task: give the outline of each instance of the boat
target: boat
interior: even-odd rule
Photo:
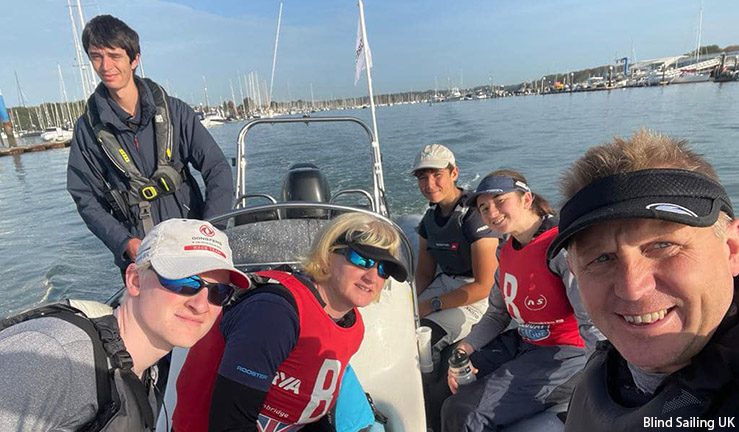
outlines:
[[[377,408],[389,417],[388,431],[426,432],[422,384],[415,330],[419,325],[414,283],[414,252],[410,240],[401,227],[390,219],[386,199],[379,150],[371,145],[374,140],[371,128],[361,120],[350,117],[310,117],[306,118],[270,118],[251,120],[239,132],[236,162],[237,168],[235,207],[233,211],[210,220],[213,223],[229,223],[226,230],[233,253],[235,266],[244,271],[253,271],[276,267],[285,264],[297,266],[301,255],[306,252],[314,236],[333,216],[348,212],[368,213],[391,224],[397,231],[402,243],[401,259],[409,270],[409,281],[402,283],[391,279],[378,301],[360,310],[367,327],[362,347],[350,362],[367,392],[370,393]],[[247,132],[265,125],[293,126],[321,124],[349,123],[357,125],[367,133],[368,138],[366,149],[368,156],[367,168],[369,183],[367,189],[348,189],[331,192],[325,175],[313,164],[295,163],[285,174],[281,199],[259,192],[246,191],[246,176]],[[186,349],[174,348],[164,400],[165,409],[160,415],[160,430],[167,430],[167,415],[171,416],[176,403],[176,379],[187,353]],[[261,200],[267,204],[250,205],[254,200]],[[339,197],[341,202],[351,201],[351,205],[337,204]]]
[[[648,73],[644,79],[644,84],[648,86],[661,85],[666,85],[671,83],[674,79],[680,75],[680,70],[672,68],[671,69],[661,70],[654,70]]]
[[[220,112],[216,111],[210,111],[212,112],[202,113],[203,112],[198,113],[200,117],[200,122],[205,128],[209,128],[222,125],[228,121]]]
[[[681,84],[690,83],[705,82],[710,79],[710,73],[699,73],[698,70],[705,70],[706,66],[700,60],[700,51],[702,28],[702,15],[703,7],[702,0],[699,12],[695,55],[695,63],[691,69],[681,68],[681,73],[671,81],[671,84]],[[712,67],[715,65],[713,61],[707,67]]]
[[[395,220],[391,219],[386,197],[381,155],[370,126],[355,117],[305,117],[301,118],[268,118],[251,120],[243,126],[238,136],[235,164],[237,168],[234,209],[229,213],[210,219],[212,223],[225,225],[236,267],[245,272],[275,268],[282,265],[299,266],[299,257],[307,251],[315,235],[334,216],[348,212],[358,212],[372,215],[394,227],[401,240],[400,260],[408,267],[409,279],[401,283],[391,278],[377,301],[361,309],[366,328],[363,343],[350,363],[367,393],[371,395],[377,409],[389,418],[384,430],[391,432],[427,432],[420,360],[416,332],[420,326],[414,278],[418,244],[415,229],[422,215],[406,215]],[[247,191],[246,182],[247,158],[247,135],[252,130],[269,126],[314,128],[347,123],[360,127],[368,137],[366,148],[368,187],[331,191],[326,175],[313,164],[297,161],[285,172],[279,199],[261,191]],[[179,371],[187,355],[187,348],[174,348],[162,409],[157,427],[158,432],[168,431],[177,398],[176,385]],[[561,431],[565,426],[556,414],[567,409],[561,405],[503,429],[507,432],[538,431]],[[359,154],[356,146],[346,153]],[[260,204],[252,205],[258,199]]]
[[[710,78],[710,74],[691,72],[687,72],[683,71],[682,73],[671,80],[670,84],[682,84],[702,82],[707,82]]]
[[[70,141],[73,136],[73,132],[59,127],[48,127],[40,134],[40,138],[44,141],[49,142],[61,142]]]
[[[457,87],[452,87],[454,88],[451,88],[448,94],[444,99],[444,101],[448,102],[455,101],[459,101],[463,99],[463,95]]]

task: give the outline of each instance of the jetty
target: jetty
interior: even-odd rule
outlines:
[[[26,145],[14,147],[4,148],[0,148],[0,157],[18,155],[22,153],[38,152],[53,149],[64,148],[70,146],[71,140],[65,140],[67,141],[55,142],[47,142],[43,143]]]

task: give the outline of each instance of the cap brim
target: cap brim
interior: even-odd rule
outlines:
[[[228,265],[221,259],[202,256],[183,257],[181,256],[156,256],[151,260],[151,264],[155,271],[161,276],[168,279],[179,279],[211,271],[222,270],[230,271],[230,279],[232,284],[240,288],[247,288],[251,285],[249,279],[245,274],[234,267]]]
[[[397,259],[385,249],[375,247],[358,243],[349,242],[348,245],[358,253],[364,257],[373,259],[382,262],[387,270],[388,274],[401,283],[407,280],[408,275],[406,267]]]
[[[415,166],[411,171],[411,175],[415,174],[418,170],[429,169],[440,169],[445,168],[449,166],[450,162],[445,160],[444,161],[438,160],[428,160],[422,162]]]
[[[718,199],[690,196],[672,196],[664,198],[664,203],[657,205],[655,196],[650,197],[640,197],[622,201],[592,210],[576,219],[564,230],[558,233],[548,249],[547,254],[548,259],[553,259],[561,250],[565,248],[573,236],[588,228],[600,223],[614,220],[636,218],[656,219],[679,223],[696,227],[707,227],[715,224],[721,209],[721,204]]]
[[[499,189],[490,190],[476,191],[465,200],[465,206],[470,207],[477,207],[477,198],[481,195],[487,194],[498,195],[504,194],[515,190],[519,190],[521,189],[512,188],[507,190]]]

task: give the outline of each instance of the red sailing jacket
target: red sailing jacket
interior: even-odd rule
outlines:
[[[351,357],[358,350],[364,336],[364,326],[360,313],[355,310],[357,320],[351,327],[345,328],[338,326],[325,311],[310,290],[288,273],[276,271],[262,271],[259,275],[276,280],[290,291],[295,298],[300,328],[297,344],[278,368],[260,412],[260,416],[266,416],[282,423],[302,424],[315,422],[328,412],[338,396],[342,376]],[[209,407],[215,380],[225,345],[219,326],[220,317],[204,338],[191,348],[177,380],[178,401],[173,416],[173,426],[179,432],[207,432]]]
[[[579,333],[578,324],[566,293],[566,289],[560,277],[552,273],[547,265],[546,250],[558,232],[558,228],[554,227],[539,235],[518,251],[513,248],[512,241],[508,241],[501,251],[499,269],[499,284],[508,312],[519,324],[518,331],[523,339],[533,344],[545,346],[557,345],[586,346]]]

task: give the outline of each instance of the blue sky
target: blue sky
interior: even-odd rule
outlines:
[[[488,84],[491,74],[495,84],[510,84],[554,73],[613,63],[614,58],[634,55],[638,60],[675,55],[695,49],[699,0],[623,0],[617,1],[525,0],[365,0],[368,37],[374,55],[373,78],[375,93],[433,89],[437,78],[439,88]],[[170,92],[191,103],[203,102],[202,75],[206,75],[211,103],[230,98],[229,78],[233,81],[238,99],[237,71],[243,74],[254,71],[269,84],[279,0],[82,0],[85,19],[106,12],[127,21],[140,35],[145,74],[164,85],[168,80]],[[311,82],[317,99],[366,95],[365,79],[354,87],[354,47],[359,7],[354,0],[285,0],[273,95],[278,101],[287,99],[289,86],[291,97],[309,99]],[[17,72],[25,95],[31,104],[61,99],[56,65],[60,63],[70,98],[80,98],[81,92],[74,64],[74,46],[66,0],[8,0],[0,16],[0,88],[9,107],[19,104],[13,71]],[[735,0],[704,0],[702,44],[739,44],[739,3]]]

